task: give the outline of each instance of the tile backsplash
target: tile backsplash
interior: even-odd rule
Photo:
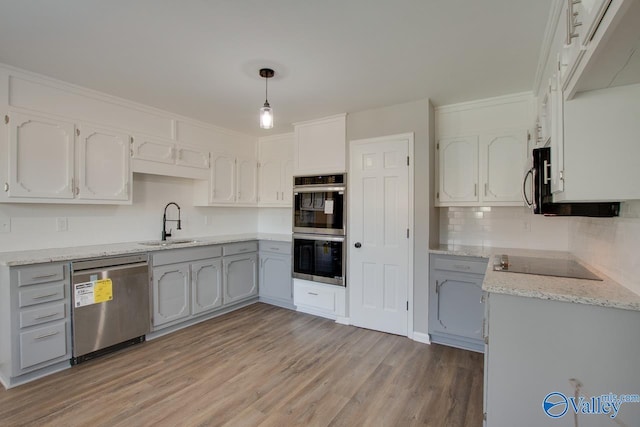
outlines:
[[[513,207],[458,207],[440,208],[440,244],[504,247],[569,251],[582,260],[598,269],[634,292],[640,294],[640,201],[622,202],[620,217],[612,218],[548,217],[532,214],[527,208]]]
[[[512,247],[532,249],[567,250],[568,246],[569,219],[560,217],[546,217],[539,215],[533,215],[529,209],[522,207],[449,207],[440,209],[440,244],[504,247]]]
[[[597,268],[636,293],[640,294],[640,201],[622,202],[620,217],[614,218],[572,218],[569,231],[569,250],[581,259]]]

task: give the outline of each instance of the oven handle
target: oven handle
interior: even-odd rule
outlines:
[[[312,193],[325,192],[342,191],[342,192],[346,191],[346,186],[327,186],[325,187],[294,187],[293,192],[294,194],[301,193]]]
[[[345,240],[344,236],[331,236],[327,235],[307,234],[293,234],[293,240],[299,239],[310,240],[320,241],[343,242]]]

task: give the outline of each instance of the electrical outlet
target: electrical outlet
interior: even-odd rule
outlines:
[[[0,233],[9,233],[11,230],[11,222],[10,217],[0,217]]]
[[[68,231],[68,219],[65,217],[58,217],[60,218],[56,218],[56,230],[59,232],[64,232]]]

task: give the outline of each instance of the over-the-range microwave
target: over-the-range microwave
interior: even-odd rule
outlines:
[[[620,207],[620,202],[595,202],[573,203],[554,203],[551,188],[551,167],[550,148],[547,147],[533,149],[533,166],[525,175],[523,183],[523,196],[528,206],[532,208],[535,214],[541,214],[549,216],[573,216],[596,217],[614,217],[619,215]],[[526,185],[531,178],[531,185]],[[529,194],[526,193],[529,186]]]

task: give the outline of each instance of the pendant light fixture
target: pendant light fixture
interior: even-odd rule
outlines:
[[[268,68],[260,69],[259,73],[261,77],[265,78],[265,102],[263,106],[260,110],[260,127],[263,129],[269,129],[273,128],[273,113],[268,101],[268,79],[273,77],[275,73],[273,69]]]

